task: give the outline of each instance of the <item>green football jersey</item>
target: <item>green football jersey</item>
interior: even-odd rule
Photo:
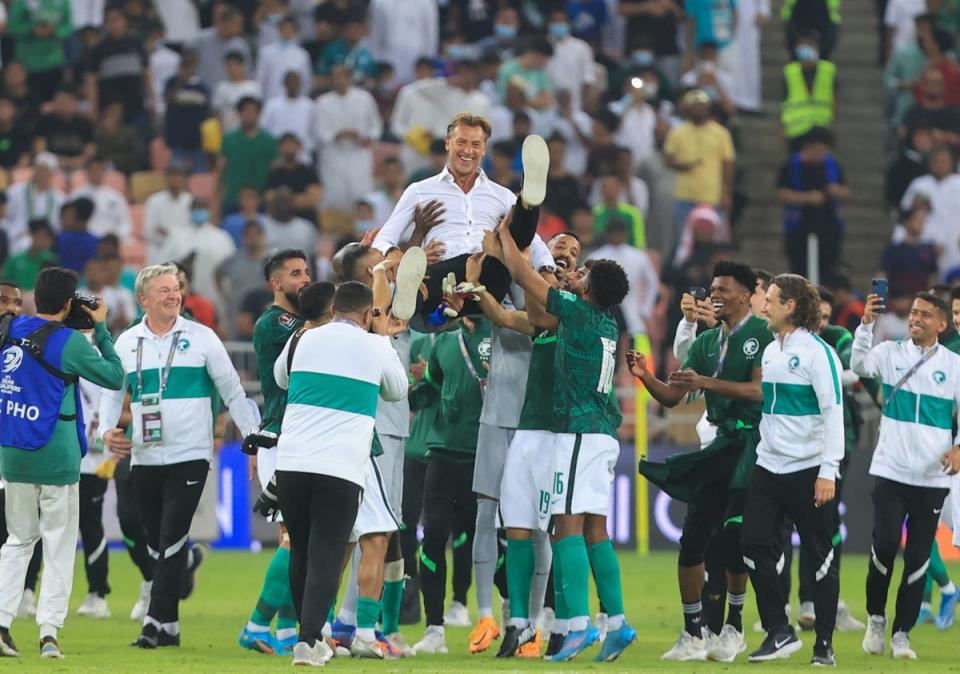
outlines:
[[[613,389],[619,331],[615,320],[610,313],[571,293],[553,288],[549,288],[546,311],[558,318],[557,342],[554,363],[554,414],[558,433],[606,434],[616,438],[622,418]]]
[[[263,399],[262,429],[279,434],[287,400],[287,392],[280,388],[274,379],[273,370],[276,361],[292,334],[304,324],[303,319],[273,304],[260,316],[255,325],[253,343],[256,356]]]
[[[960,354],[960,335],[952,326],[948,326],[947,331],[940,337],[939,341],[950,351]]]
[[[553,376],[557,342],[557,335],[548,331],[542,331],[533,341],[524,400],[518,423],[518,430],[542,430],[553,431],[556,426],[554,416],[554,381]]]
[[[755,368],[760,367],[763,350],[775,338],[767,326],[766,320],[751,315],[744,324],[731,335],[727,336],[729,330],[721,324],[698,335],[684,359],[682,367],[692,369],[702,376],[713,377],[732,382],[749,382],[753,380]],[[759,423],[761,416],[761,403],[725,396],[705,390],[707,417],[712,424],[719,425],[725,421],[734,420],[753,426]],[[721,370],[717,372],[724,339],[729,341]]]

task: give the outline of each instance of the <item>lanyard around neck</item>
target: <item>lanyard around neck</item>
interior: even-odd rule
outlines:
[[[166,387],[172,368],[172,362],[180,336],[183,331],[175,331],[172,336],[172,340],[165,365],[161,371],[159,390],[159,394],[161,398]],[[135,397],[141,397],[143,390],[142,363],[142,358],[144,337],[138,337],[136,364],[137,390]]]

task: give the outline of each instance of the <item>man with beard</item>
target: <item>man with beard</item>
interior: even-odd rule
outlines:
[[[302,250],[286,249],[273,254],[264,264],[264,274],[274,293],[274,303],[256,321],[253,338],[264,404],[262,424],[254,442],[246,442],[243,449],[252,453],[261,486],[266,488],[272,478],[276,463],[276,436],[279,432],[287,399],[286,391],[277,385],[273,375],[274,364],[292,334],[304,325],[299,314],[299,291],[311,283],[306,255]],[[285,526],[280,523],[280,545],[267,569],[262,590],[250,619],[240,635],[239,642],[243,648],[267,654],[289,654],[297,640],[296,615],[290,588],[289,571],[290,545]],[[277,615],[276,635],[271,635],[270,624]],[[263,432],[274,434],[272,438]]]
[[[757,285],[756,275],[748,266],[734,262],[721,262],[714,267],[710,298],[721,324],[698,335],[684,358],[682,368],[663,383],[648,371],[643,355],[627,354],[633,372],[657,401],[672,408],[690,394],[704,393],[707,406],[707,422],[716,429],[716,437],[700,452],[672,457],[663,465],[641,462],[640,473],[673,497],[689,504],[680,544],[678,572],[685,627],[674,646],[662,657],[667,660],[712,660],[731,661],[746,648],[741,620],[748,577],[739,544],[744,490],[755,456],[761,395],[758,385],[760,374],[758,354],[772,339],[764,320],[753,315],[750,305]],[[723,546],[729,604],[728,617],[716,640],[704,644],[701,596],[705,580],[704,557],[708,543],[719,534]]]

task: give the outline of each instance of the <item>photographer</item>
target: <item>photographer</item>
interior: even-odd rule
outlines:
[[[36,542],[42,539],[45,571],[37,614],[42,658],[63,658],[56,636],[63,624],[72,587],[78,531],[80,463],[87,446],[78,383],[78,377],[116,391],[123,385],[123,370],[105,323],[107,308],[102,303],[92,308],[88,300],[78,306],[76,273],[55,266],[40,272],[35,287],[36,317],[4,317],[0,323],[0,357],[0,473],[6,484],[5,513],[10,536],[0,551],[0,655],[19,655],[8,632],[23,593],[23,579]],[[91,327],[100,353],[74,328]]]

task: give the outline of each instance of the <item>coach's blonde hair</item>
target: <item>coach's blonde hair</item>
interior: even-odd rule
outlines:
[[[179,268],[172,264],[157,264],[147,266],[140,270],[136,278],[135,285],[135,294],[139,297],[144,296],[146,285],[153,279],[162,275],[170,274],[176,277]]]
[[[455,131],[460,126],[465,126],[483,129],[485,137],[485,141],[490,139],[492,132],[492,126],[489,120],[482,116],[473,114],[468,112],[461,112],[454,116],[448,125],[446,135],[446,139],[450,139]]]

